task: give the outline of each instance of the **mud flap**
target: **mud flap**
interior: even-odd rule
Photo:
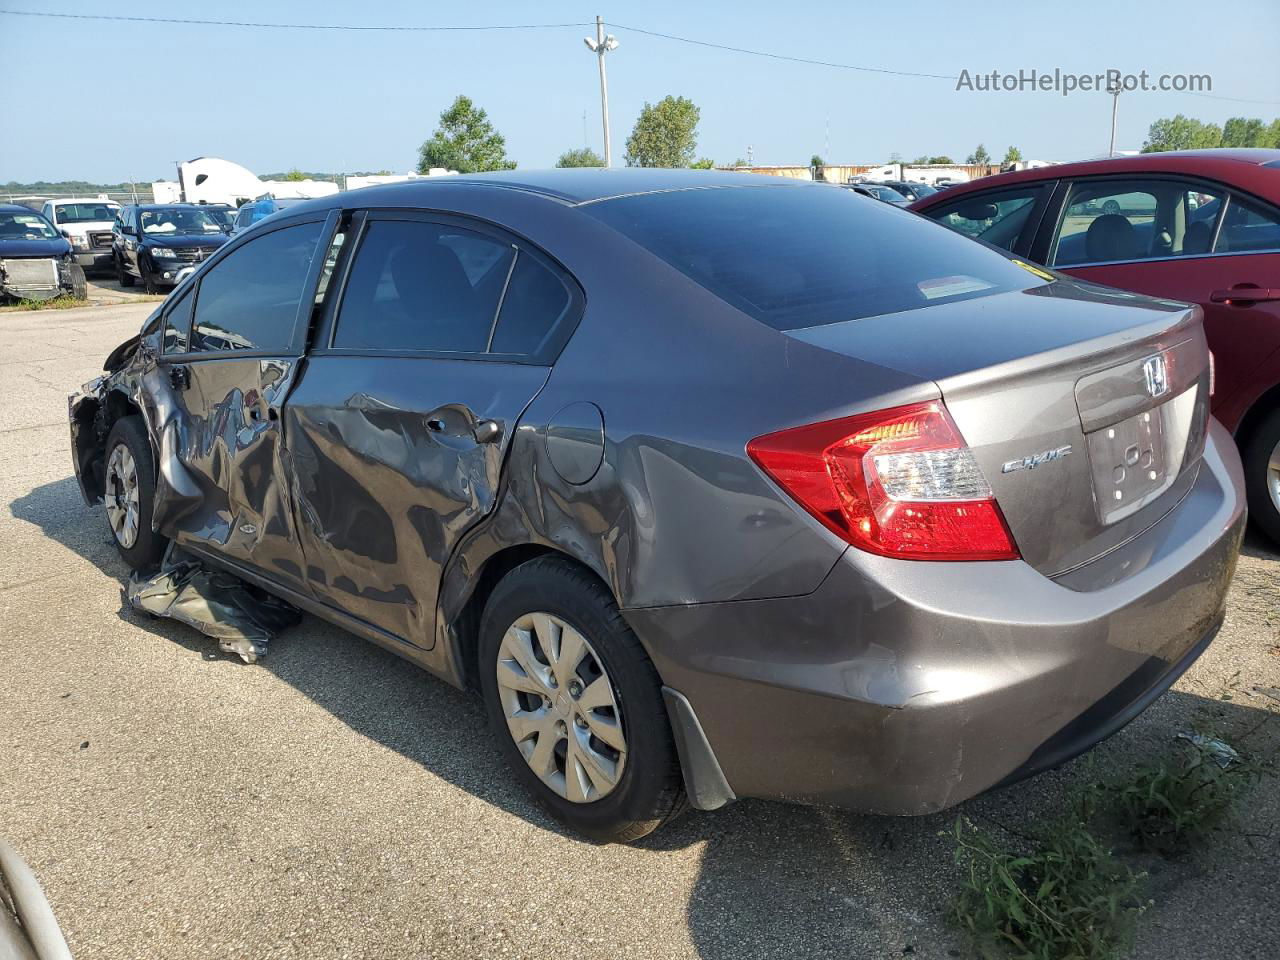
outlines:
[[[253,663],[266,654],[269,642],[284,630],[300,621],[301,613],[289,604],[250,585],[232,574],[206,566],[201,560],[171,542],[158,572],[148,578],[134,573],[122,592],[127,603],[133,608],[154,616],[178,620],[217,640],[221,651],[238,655],[247,663]]]

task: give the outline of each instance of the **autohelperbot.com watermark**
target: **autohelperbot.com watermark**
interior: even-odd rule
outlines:
[[[1212,78],[1210,74],[1170,73],[1154,74],[1145,70],[1134,72],[1112,69],[1097,73],[1075,73],[1056,68],[1047,71],[1033,68],[1009,72],[998,71],[978,72],[963,70],[957,79],[956,90],[972,92],[1053,92],[1065,96],[1078,92],[1201,92],[1212,92]]]

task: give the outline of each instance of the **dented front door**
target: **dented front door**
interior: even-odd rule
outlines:
[[[284,403],[297,377],[321,269],[339,218],[335,211],[327,220],[282,221],[278,226],[259,230],[232,246],[200,275],[199,283],[182,301],[195,297],[188,328],[179,320],[166,320],[166,350],[156,372],[171,409],[160,428],[161,479],[157,491],[157,525],[163,533],[183,543],[208,549],[293,589],[305,589],[292,506],[282,430]]]

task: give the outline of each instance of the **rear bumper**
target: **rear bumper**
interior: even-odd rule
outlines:
[[[1214,421],[1196,482],[1174,510],[1130,543],[1055,581],[1022,563],[923,563],[892,560],[849,549],[817,591],[804,597],[630,610],[626,613],[667,686],[685,696],[731,794],[825,804],[884,814],[927,814],[1065,760],[1118,730],[1167,688],[1202,652],[1220,622],[1245,523],[1243,480],[1237,454],[1227,432]]]

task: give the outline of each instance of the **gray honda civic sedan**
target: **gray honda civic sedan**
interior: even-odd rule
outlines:
[[[559,819],[592,838],[632,841],[692,806],[710,810],[739,797],[773,798],[888,814],[927,814],[1067,760],[1119,729],[1171,685],[1207,647],[1220,622],[1246,516],[1240,466],[1231,439],[1209,415],[1210,364],[1198,308],[1079,283],[1014,259],[901,209],[835,187],[757,176],[683,171],[570,170],[459,177],[357,190],[296,206],[227,244],[175,291],[70,404],[74,464],[87,501],[102,502],[121,554],[134,569],[155,568],[170,541],[207,564],[381,645],[483,698],[500,748],[520,781]]]

